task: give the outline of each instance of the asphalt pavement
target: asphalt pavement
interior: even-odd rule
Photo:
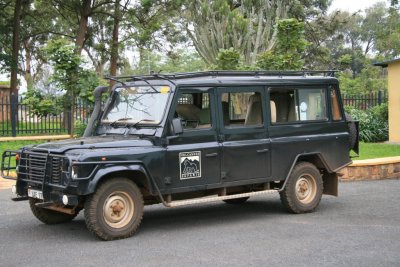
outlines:
[[[0,190],[0,266],[180,266],[374,266],[400,266],[400,180],[387,180],[340,183],[340,197],[324,196],[317,211],[310,214],[295,215],[287,213],[280,203],[278,194],[254,197],[242,205],[229,205],[222,202],[205,204],[169,209],[159,205],[145,207],[144,219],[136,235],[128,239],[108,242],[101,241],[87,231],[82,213],[71,223],[59,225],[44,225],[34,218],[29,209],[27,202],[11,202],[11,190]]]

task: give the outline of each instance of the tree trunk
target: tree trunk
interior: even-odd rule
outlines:
[[[20,46],[20,20],[23,1],[24,0],[16,0],[15,5],[13,23],[13,28],[12,51],[12,56],[10,84],[10,94],[13,95],[18,95],[18,77],[17,79],[18,69],[19,50]]]
[[[12,51],[12,56],[10,80],[10,97],[11,109],[10,116],[12,131],[12,136],[16,136],[16,131],[18,115],[18,108],[17,104],[18,98],[18,65],[20,42],[20,22],[21,12],[23,0],[16,0],[15,5],[13,23],[13,28]]]
[[[79,56],[80,55],[83,49],[88,26],[89,17],[92,11],[91,0],[83,0],[80,10],[80,16],[79,25],[76,34],[75,46],[76,52]],[[71,112],[71,118],[70,133],[73,134],[74,132],[74,126],[75,120],[74,116],[75,102],[75,95],[72,91],[71,94],[71,105],[69,110],[66,106],[64,109],[64,114],[68,114],[68,112]],[[64,126],[68,128],[68,118],[67,120],[65,115],[64,118]],[[71,79],[73,78],[72,76]]]
[[[84,45],[84,44],[88,26],[88,20],[90,15],[91,9],[91,0],[83,0],[82,7],[81,5],[80,15],[79,26],[77,32],[75,43],[76,48],[76,52],[80,55]]]
[[[25,64],[24,77],[27,83],[27,89],[28,91],[32,89],[33,89],[33,85],[34,81],[33,80],[31,63],[32,61],[31,44],[31,40],[27,40],[24,42],[25,58]]]
[[[118,39],[120,15],[120,2],[121,1],[117,0],[115,2],[114,17],[114,21],[112,39],[111,49],[110,70],[110,76],[116,76],[117,72],[118,53],[119,39]],[[110,85],[109,90],[111,91],[112,88],[115,83],[115,81],[110,80]]]
[[[74,135],[75,129],[75,101],[76,97],[74,93],[72,91],[71,94],[71,99],[72,97],[70,113],[71,118],[70,123],[71,123],[70,128],[70,134],[73,135]]]

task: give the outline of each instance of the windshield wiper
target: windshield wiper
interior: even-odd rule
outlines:
[[[147,121],[153,121],[155,120],[146,119],[142,119],[137,122],[131,125],[130,127],[135,127],[142,122]]]
[[[114,127],[117,122],[126,121],[131,120],[129,119],[133,119],[129,117],[123,117],[125,118],[120,118],[114,121],[109,124],[110,126]],[[124,127],[128,126],[127,125],[126,123]]]

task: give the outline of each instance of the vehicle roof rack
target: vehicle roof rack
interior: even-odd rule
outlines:
[[[325,77],[335,77],[335,73],[339,70],[312,70],[290,71],[267,71],[263,70],[251,71],[236,71],[216,70],[211,71],[187,72],[177,73],[163,74],[157,73],[153,73],[146,75],[136,75],[108,77],[109,78],[127,81],[127,82],[134,81],[152,80],[157,79],[163,79],[169,81],[174,84],[173,80],[182,79],[195,78],[209,76],[214,77],[212,78],[231,76],[245,76],[249,77],[272,76],[276,76],[280,77],[285,76],[317,76],[317,75]]]

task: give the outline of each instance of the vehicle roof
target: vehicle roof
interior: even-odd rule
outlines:
[[[204,86],[213,85],[233,85],[256,84],[280,85],[301,84],[307,85],[318,84],[337,84],[338,80],[334,76],[335,71],[206,71],[202,72],[194,72],[178,73],[164,74],[156,73],[148,75],[134,76],[109,77],[112,79],[129,83],[141,83],[162,84],[168,82],[176,86],[180,85],[187,86],[196,86],[200,85]]]

